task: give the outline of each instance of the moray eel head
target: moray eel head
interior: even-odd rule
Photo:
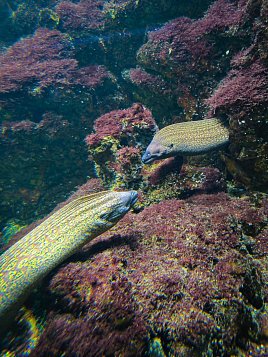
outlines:
[[[151,143],[150,143],[142,157],[142,161],[144,164],[148,164],[154,162],[152,161],[163,159],[172,156],[171,151],[172,151],[172,147],[168,147],[161,144],[156,140],[153,139]]]
[[[117,221],[128,212],[131,207],[135,204],[138,198],[138,193],[135,191],[128,191],[124,192],[111,192],[109,201],[104,204],[108,205],[107,209],[102,211],[104,212],[100,215],[101,220],[103,220],[112,224]]]

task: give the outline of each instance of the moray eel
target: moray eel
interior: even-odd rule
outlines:
[[[38,282],[50,272],[54,268],[78,250],[86,243],[110,228],[127,213],[130,208],[137,200],[137,191],[122,192],[104,191],[82,196],[70,202],[54,213],[45,220],[16,243],[0,256],[0,331],[3,332],[9,327],[9,323],[14,319],[17,311]]]
[[[158,131],[153,138],[153,139],[147,148],[142,158],[143,163],[147,164],[159,159],[175,156],[185,156],[201,154],[218,148],[229,142],[229,134],[228,130],[219,119],[212,118],[202,120],[173,124],[165,127]]]

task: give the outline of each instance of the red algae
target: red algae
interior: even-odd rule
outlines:
[[[138,99],[142,96],[149,107],[154,107],[153,112],[160,126],[176,122],[200,119],[207,117],[218,117],[230,124],[230,158],[223,159],[227,167],[228,174],[233,180],[235,185],[245,186],[246,188],[267,191],[267,131],[267,100],[268,96],[267,55],[266,7],[263,3],[241,0],[234,1],[224,0],[214,1],[202,18],[196,20],[184,17],[180,17],[170,21],[159,29],[149,33],[147,42],[141,46],[137,54],[139,67],[129,70],[128,78],[134,87],[134,92]],[[163,102],[169,113],[169,118],[166,118],[166,113],[162,110]]]
[[[51,86],[61,85],[70,87],[80,85],[85,87],[94,88],[102,84],[105,78],[110,78],[112,74],[103,66],[99,66],[95,65],[78,68],[78,61],[74,58],[74,49],[71,41],[69,37],[56,30],[50,30],[41,28],[36,31],[33,37],[26,38],[19,41],[8,49],[6,53],[0,55],[0,94],[24,90],[28,86],[34,97],[45,88]]]
[[[63,23],[63,28],[70,30],[81,31],[92,30],[100,28],[104,23],[104,15],[102,12],[102,8],[105,1],[87,0],[81,0],[77,3],[69,1],[61,1],[56,8],[56,13],[60,16]]]
[[[230,110],[236,113],[242,110],[249,113],[254,111],[256,106],[268,104],[268,68],[260,61],[256,61],[247,67],[230,71],[228,75],[221,83],[218,88],[208,100],[207,102],[213,110],[215,112],[220,109]]]
[[[143,97],[146,105],[153,108],[153,112],[158,120],[158,124],[163,125],[161,121],[170,123],[206,118],[207,110],[207,104],[206,100],[219,82],[226,74],[229,68],[232,54],[236,53],[249,43],[249,33],[243,29],[249,18],[249,4],[244,0],[238,1],[220,0],[213,2],[203,17],[196,19],[181,17],[171,20],[159,29],[149,32],[147,42],[141,46],[137,53],[137,58],[139,67],[129,70],[126,78],[134,85],[134,93],[137,98]],[[166,118],[166,113],[163,109],[163,105],[167,108],[170,117]]]
[[[247,187],[267,191],[267,130],[266,117],[268,97],[268,71],[267,66],[263,60],[259,59],[252,60],[255,56],[256,50],[252,45],[251,47],[237,54],[232,61],[233,67],[211,96],[206,102],[210,107],[210,115],[216,115],[230,118],[230,151],[231,157],[225,157],[226,165],[232,176]]]
[[[189,355],[211,351],[216,355],[224,354],[229,355],[238,350],[242,353],[254,352],[262,344],[263,332],[255,328],[265,320],[263,312],[265,292],[264,275],[264,258],[254,247],[264,230],[265,214],[264,207],[257,209],[246,199],[231,199],[225,193],[194,196],[187,200],[169,200],[150,206],[138,214],[127,214],[119,224],[90,244],[83,248],[82,261],[70,263],[60,269],[50,281],[49,289],[58,302],[55,313],[53,306],[47,326],[34,353],[39,356],[48,353],[78,353],[93,356],[97,345],[103,354],[143,355],[153,338],[158,337],[165,353],[174,355],[182,353]],[[248,225],[254,226],[254,233],[246,243],[245,236],[249,235]],[[248,340],[247,346],[237,345],[237,337]],[[263,234],[262,243],[264,250],[268,243]],[[124,349],[131,344],[130,353]],[[110,341],[103,341],[103,335]]]
[[[149,88],[153,90],[155,91],[153,92],[159,93],[163,95],[170,95],[172,94],[172,90],[168,86],[167,82],[160,76],[156,76],[148,73],[140,68],[135,68],[137,69],[132,69],[129,71],[129,75],[131,82],[135,84],[144,88]]]
[[[98,86],[103,85],[105,79],[113,77],[112,76],[110,72],[109,72],[105,66],[97,65],[93,65],[91,66],[83,67],[77,70],[74,81],[75,83],[86,87],[95,88]]]
[[[47,29],[39,29],[32,38],[27,38],[18,42],[8,49],[6,54],[1,55],[0,60],[1,67],[0,74],[0,93],[6,93],[11,91],[20,90],[27,83],[34,83],[39,80],[40,86],[44,87],[53,83],[59,83],[64,84],[67,80],[66,76],[74,71],[77,66],[77,62],[73,59],[67,59],[72,53],[72,49],[69,41],[66,36],[55,30],[51,31]]]
[[[157,127],[150,111],[139,103],[135,103],[128,109],[113,111],[103,115],[96,120],[94,126],[95,133],[89,134],[85,140],[88,147],[90,158],[94,161],[97,175],[102,179],[106,187],[136,188],[142,184],[141,169],[142,164],[141,159],[142,152],[144,151]]]
[[[205,16],[198,20],[194,20],[187,18],[179,18],[171,21],[160,29],[149,34],[149,40],[146,44],[142,46],[138,53],[138,60],[147,67],[157,69],[167,74],[168,68],[172,63],[172,72],[183,75],[182,70],[189,70],[194,68],[198,72],[207,65],[209,55],[213,54],[213,45],[207,35],[215,32],[224,31],[233,27],[239,27],[243,21],[245,16],[245,0],[233,2],[226,0],[218,0],[209,8]]]
[[[1,43],[0,64],[0,103],[4,119],[0,136],[5,155],[1,167],[3,173],[13,170],[15,184],[10,184],[9,176],[2,180],[4,216],[35,217],[50,210],[89,175],[85,164],[87,156],[83,139],[87,135],[85,141],[96,179],[90,180],[56,209],[80,195],[105,189],[139,189],[140,203],[113,228],[89,244],[50,275],[41,289],[48,315],[45,328],[32,356],[64,355],[73,356],[203,356],[268,355],[267,268],[267,202],[260,199],[260,193],[246,193],[245,189],[267,191],[267,105],[268,91],[267,2],[248,0],[215,0],[201,18],[195,18],[192,2],[122,0],[118,1],[86,0],[52,1],[44,8],[27,2],[11,12],[19,30],[18,18],[27,12],[31,21],[26,32],[11,35],[11,43]],[[143,166],[141,156],[157,128],[172,123],[206,118],[214,115],[229,125],[230,145],[222,155],[213,154],[183,159],[179,157],[161,161],[151,166]],[[28,231],[23,229],[10,241],[11,245]],[[238,194],[242,198],[230,198],[224,190]],[[180,7],[189,10],[174,12],[168,10]],[[28,174],[29,166],[33,166],[34,178]],[[19,115],[14,119],[12,108],[17,108]],[[9,18],[6,6],[4,17]],[[41,23],[49,28],[38,28]],[[157,22],[161,27],[153,30]],[[31,298],[26,304],[33,305]]]
[[[153,119],[149,110],[145,108],[141,105],[137,103],[132,106],[131,108],[122,110],[118,110],[105,114],[96,120],[94,126],[95,131],[99,139],[100,140],[107,136],[111,136],[117,138],[122,135],[130,133],[134,131],[135,126],[143,126],[143,125],[149,129],[155,129],[155,123]],[[90,143],[90,135],[86,138],[86,142]]]

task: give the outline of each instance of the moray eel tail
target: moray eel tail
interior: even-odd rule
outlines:
[[[120,192],[105,191],[80,197],[70,202],[54,213],[16,243],[0,256],[0,331],[6,330],[12,320],[15,316],[17,311],[37,283],[53,269],[67,258],[73,254],[86,243],[110,228],[127,213],[130,208],[137,200],[137,191]]]

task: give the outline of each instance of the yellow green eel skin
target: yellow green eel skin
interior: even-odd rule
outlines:
[[[142,158],[143,163],[147,164],[159,159],[162,159],[173,156],[182,156],[202,154],[212,150],[217,149],[229,142],[229,134],[228,130],[220,120],[216,118],[211,118],[197,121],[193,121],[174,124],[165,127],[158,131],[153,138],[153,139],[147,148]]]
[[[100,192],[82,196],[70,202],[54,213],[45,220],[16,243],[0,256],[0,331],[4,332],[8,327],[14,318],[17,311],[37,283],[53,269],[67,258],[73,254],[86,243],[110,228],[127,213],[130,208],[137,200],[137,191],[120,192],[108,191]]]

